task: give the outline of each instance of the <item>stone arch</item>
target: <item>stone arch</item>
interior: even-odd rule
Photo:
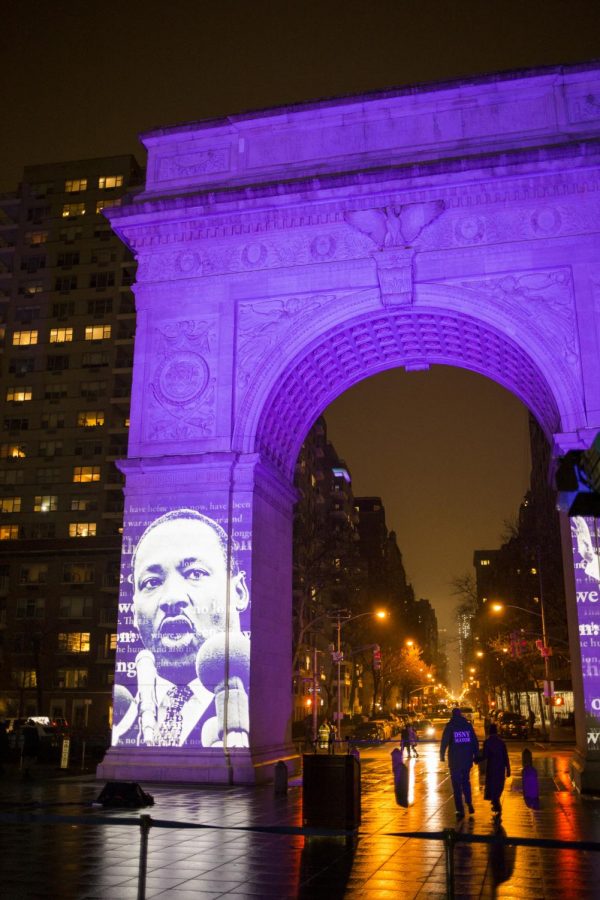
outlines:
[[[240,415],[238,439],[267,458],[288,477],[292,477],[295,461],[304,437],[315,419],[334,399],[358,381],[387,369],[398,367],[417,369],[436,364],[461,367],[485,376],[503,386],[520,399],[535,416],[549,438],[563,427],[577,405],[567,369],[563,372],[560,362],[546,345],[528,335],[528,345],[485,319],[442,305],[424,305],[419,307],[370,310],[333,324],[313,324],[313,334],[303,342],[289,343],[285,354],[271,356],[256,376],[250,402]]]

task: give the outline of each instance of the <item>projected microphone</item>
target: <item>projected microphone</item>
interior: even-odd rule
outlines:
[[[215,694],[215,703],[217,715],[217,739],[223,740],[225,728],[228,736],[233,732],[249,734],[249,717],[247,689],[249,677],[250,645],[249,639],[240,633],[229,634],[229,641],[225,632],[207,639],[199,651],[196,662],[196,669],[199,680],[205,688]]]
[[[113,721],[116,726],[121,724],[130,710],[133,703],[135,706],[134,698],[130,691],[124,686],[119,684],[115,684],[113,690]]]
[[[138,679],[139,713],[143,742],[148,746],[153,746],[155,742],[155,731],[157,720],[157,705],[155,685],[157,676],[154,656],[149,650],[145,649],[136,654],[136,664]]]

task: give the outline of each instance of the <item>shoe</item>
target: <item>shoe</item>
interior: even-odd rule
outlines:
[[[470,815],[474,815],[475,811],[473,806],[472,804],[468,804],[468,810]]]
[[[464,811],[462,812],[458,812],[457,810],[456,815],[456,817],[457,821],[461,821],[464,820],[465,816]]]

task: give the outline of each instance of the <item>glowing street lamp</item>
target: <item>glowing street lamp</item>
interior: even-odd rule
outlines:
[[[335,660],[337,663],[337,726],[341,730],[341,667],[343,655],[341,649],[341,630],[342,626],[350,622],[365,616],[373,616],[381,621],[387,619],[389,613],[385,610],[378,610],[374,612],[361,613],[353,616],[346,610],[338,610],[326,615],[336,620],[337,636],[337,651],[335,655]]]

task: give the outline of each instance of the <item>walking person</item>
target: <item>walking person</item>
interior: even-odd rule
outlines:
[[[37,762],[39,751],[39,736],[36,724],[30,718],[21,732],[23,742],[22,748],[23,771],[22,776],[23,780],[31,780],[33,777],[32,770]]]
[[[409,723],[407,722],[404,726],[401,731],[401,753],[402,757],[403,757],[405,749],[409,758],[411,754],[410,745],[410,740]]]
[[[328,746],[328,751],[329,755],[334,755],[335,753],[336,728],[336,727],[333,721],[329,723]]]
[[[465,817],[464,805],[465,803],[470,814],[474,815],[470,779],[470,773],[474,760],[479,752],[479,745],[472,724],[461,715],[460,709],[456,708],[452,711],[451,719],[445,726],[440,745],[440,759],[443,763],[448,750],[448,760],[456,810],[457,821],[461,821]]]
[[[504,789],[505,777],[510,777],[511,771],[506,745],[502,739],[497,733],[497,724],[491,724],[488,738],[484,741],[483,750],[483,757],[486,762],[486,777],[484,799],[491,801],[492,812],[501,815],[501,806],[500,799]]]
[[[418,758],[417,746],[418,740],[416,730],[413,723],[410,723],[408,727],[409,752],[409,756],[412,754],[416,758]]]
[[[329,745],[330,729],[329,724],[326,719],[319,727],[318,732],[318,748],[324,750],[328,749]]]

